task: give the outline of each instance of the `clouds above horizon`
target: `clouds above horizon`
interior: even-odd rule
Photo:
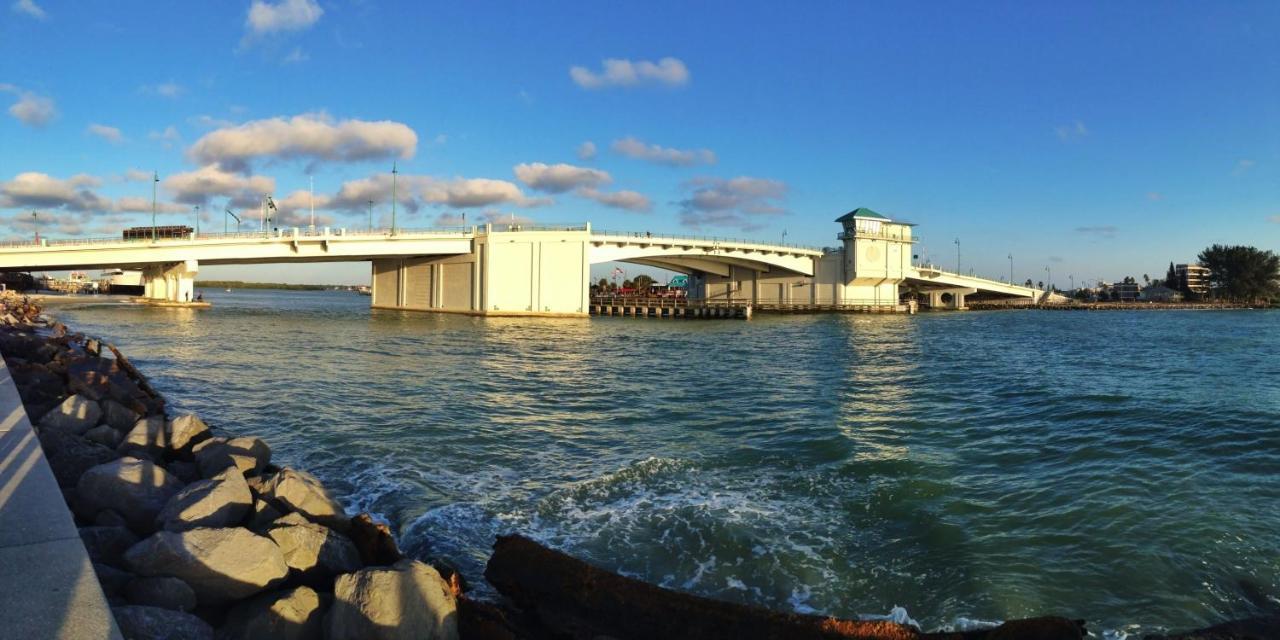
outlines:
[[[86,129],[86,133],[96,136],[112,144],[119,144],[125,141],[124,137],[120,129],[105,125],[95,123],[91,123]]]
[[[218,164],[230,170],[246,172],[254,160],[282,160],[301,159],[313,162],[322,161],[350,162],[379,159],[411,159],[416,151],[418,137],[412,128],[402,123],[390,121],[336,120],[324,113],[310,113],[286,118],[280,117],[251,121],[239,125],[217,129],[203,135],[187,151],[188,157],[200,164]]]
[[[683,150],[647,143],[637,138],[630,136],[614,141],[611,146],[612,152],[631,158],[668,166],[691,166],[701,164],[711,165],[717,162],[716,154],[707,148]]]
[[[205,205],[214,197],[227,197],[231,205],[237,207],[250,207],[257,206],[263,196],[274,193],[276,184],[273,177],[246,175],[226,170],[211,164],[192,171],[170,175],[162,180],[161,187],[173,195],[176,201],[191,205]]]
[[[249,9],[245,20],[246,39],[277,33],[304,30],[314,25],[324,14],[323,8],[313,0],[283,0],[274,3],[261,0],[254,0]]]
[[[8,108],[8,112],[11,116],[28,126],[35,128],[43,128],[58,116],[58,112],[55,103],[52,98],[34,93],[11,84],[0,83],[0,92],[9,93],[17,96],[18,100]]]
[[[579,86],[585,89],[598,89],[612,87],[631,87],[649,84],[673,87],[686,85],[690,79],[690,74],[685,64],[679,59],[672,57],[665,57],[655,63],[647,60],[632,61],[628,59],[603,59],[601,71],[596,72],[582,66],[572,66],[569,71],[570,78]]]
[[[553,165],[537,162],[516,165],[513,170],[517,178],[531,188],[549,193],[561,193],[582,187],[595,187],[612,182],[612,177],[605,171],[575,166],[563,163]]]
[[[44,9],[34,2],[34,0],[17,0],[11,4],[11,10],[15,13],[21,14],[42,21],[47,19],[47,14]]]
[[[550,204],[551,199],[527,197],[517,185],[509,181],[484,178],[444,178],[426,175],[400,174],[396,180],[395,201],[411,212],[416,212],[425,206],[436,205],[454,209],[478,208],[501,204],[509,204],[522,207],[533,207]],[[386,173],[368,177],[344,182],[337,193],[327,204],[330,209],[357,213],[366,211],[370,201],[380,205],[392,199],[392,177]]]
[[[686,183],[685,188],[690,191],[690,196],[681,202],[680,222],[686,227],[701,228],[707,226],[732,227],[748,231],[764,228],[763,218],[784,215],[788,212],[782,205],[787,192],[786,184],[778,180],[742,176],[730,179],[709,177],[697,178]]]
[[[151,201],[145,198],[126,196],[113,200],[97,193],[96,189],[102,186],[103,180],[95,176],[79,174],[63,179],[39,172],[24,172],[7,181],[0,181],[0,208],[41,209],[44,216],[49,209],[87,214],[78,219],[85,221],[91,214],[117,212],[151,212]],[[186,211],[186,207],[174,203],[161,202],[156,205],[159,212],[170,213]]]

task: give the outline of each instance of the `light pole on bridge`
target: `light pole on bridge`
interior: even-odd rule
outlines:
[[[1045,270],[1047,273],[1046,291],[1052,291],[1053,288],[1052,283],[1052,275],[1050,267],[1046,265]]]
[[[195,218],[194,231],[196,237],[198,237],[199,233],[200,209],[200,205],[196,204],[198,205],[194,205]]]
[[[1076,291],[1075,290],[1074,281],[1074,277],[1072,273],[1069,277],[1071,289],[1072,292]]]
[[[396,180],[398,172],[396,164],[393,160],[392,182],[393,180],[392,206],[391,229],[391,235],[396,235]]]
[[[1014,285],[1014,276],[1013,257],[1010,251],[1008,258],[1010,266],[1010,285]]]
[[[39,245],[40,238],[39,233],[38,212],[34,210],[31,213],[33,221],[33,226],[35,238],[35,242]]]
[[[953,241],[956,246],[957,256],[957,264],[956,273],[960,275],[961,269],[961,255],[960,242],[958,237]]]
[[[373,201],[371,198],[368,202],[368,227],[371,232],[373,230],[372,215],[372,209]]]
[[[157,239],[157,226],[156,219],[157,207],[156,203],[157,197],[158,175],[158,171],[153,171],[153,190],[152,213],[152,240],[154,243]]]

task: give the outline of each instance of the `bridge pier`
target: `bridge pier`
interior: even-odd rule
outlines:
[[[181,303],[189,303],[195,300],[194,282],[199,266],[197,260],[186,260],[181,262],[148,265],[143,267],[144,298],[151,301]]]
[[[952,288],[948,289],[931,290],[928,293],[929,304],[931,309],[968,310],[965,301],[966,296],[977,292],[977,288]]]

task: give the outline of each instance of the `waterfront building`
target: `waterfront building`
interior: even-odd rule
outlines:
[[[1209,269],[1198,264],[1190,263],[1175,265],[1175,274],[1178,279],[1179,286],[1184,290],[1196,295],[1206,295],[1209,291],[1209,278],[1212,273]]]
[[[1139,300],[1154,302],[1180,302],[1183,298],[1181,293],[1168,287],[1161,285],[1154,285],[1143,288],[1139,295]]]
[[[1137,300],[1139,296],[1140,288],[1136,282],[1121,282],[1112,285],[1112,296],[1114,300],[1125,302],[1132,302]]]

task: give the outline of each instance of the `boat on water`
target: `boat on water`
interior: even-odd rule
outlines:
[[[109,294],[141,296],[144,292],[144,286],[142,280],[142,271],[138,269],[113,268],[104,270],[100,273],[98,282],[100,289]]]
[[[361,295],[371,296],[372,294],[371,287],[362,285],[355,289],[356,292]]]

